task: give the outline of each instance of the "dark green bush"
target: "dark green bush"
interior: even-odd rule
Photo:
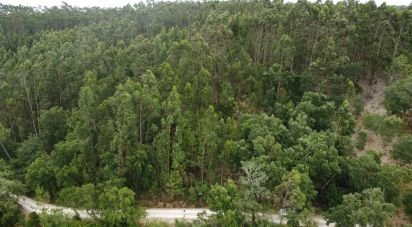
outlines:
[[[405,210],[406,214],[409,214],[407,215],[412,216],[412,192],[408,192],[410,193],[407,193],[404,197],[402,201],[404,206],[405,206]]]
[[[27,217],[25,227],[39,227],[41,226],[40,219],[39,215],[36,213],[35,212],[31,212]]]
[[[355,96],[352,101],[352,104],[354,112],[355,115],[358,116],[363,112],[365,104],[365,102],[362,96],[358,95],[359,96]]]
[[[362,150],[363,150],[367,141],[368,137],[367,133],[363,130],[361,130],[358,135],[356,146],[357,149]]]
[[[20,213],[18,205],[15,200],[13,200],[5,196],[0,196],[0,226],[15,226],[20,220]]]
[[[392,154],[394,158],[398,159],[406,163],[411,163],[412,161],[412,137],[411,135],[407,135],[400,138],[397,144],[394,145]]]

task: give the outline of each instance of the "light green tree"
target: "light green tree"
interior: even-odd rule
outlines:
[[[42,155],[42,156],[38,158],[33,162],[29,166],[25,175],[25,180],[30,189],[34,191],[42,191],[46,192],[46,198],[51,196],[52,198],[56,196],[57,189],[57,185],[54,170],[52,166],[51,167],[50,157],[46,155]],[[38,195],[41,196],[43,195]]]
[[[257,225],[257,213],[263,211],[263,203],[269,199],[270,194],[269,190],[265,187],[266,181],[267,183],[268,178],[261,165],[255,160],[247,161],[242,162],[242,166],[241,168],[245,175],[241,178],[241,182],[245,189],[243,197],[242,202],[243,209],[251,214],[251,220],[253,225]]]
[[[286,217],[290,225],[295,226],[299,226],[299,214],[307,207],[310,202],[316,195],[312,182],[307,174],[303,172],[303,174],[296,170],[293,170],[282,178],[282,182],[274,188],[274,194],[275,204],[278,208],[286,210]]]
[[[244,221],[244,215],[242,214],[240,204],[241,194],[239,190],[234,181],[229,180],[223,185],[219,185],[217,184],[212,186],[208,194],[207,203],[210,209],[217,213],[215,214],[217,221],[217,223],[228,226],[233,226],[242,225]]]
[[[122,188],[112,187],[104,190],[104,191],[99,197],[99,207],[104,223],[110,226],[135,226],[140,218],[144,216],[144,213],[141,209],[137,207],[135,200],[135,193],[126,187]]]
[[[368,226],[381,227],[385,226],[385,222],[394,215],[396,208],[393,204],[385,202],[383,193],[380,188],[369,188],[371,189],[366,189],[360,193],[356,193],[344,195],[342,204],[330,209],[327,214],[326,217],[329,223],[335,223],[339,227],[343,226],[348,227],[358,225],[364,227]]]

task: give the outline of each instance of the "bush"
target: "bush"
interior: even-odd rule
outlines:
[[[145,226],[150,227],[165,227],[169,226],[168,223],[159,221],[152,221],[145,223]]]
[[[205,202],[206,196],[208,195],[209,189],[207,185],[204,185],[197,183],[189,189],[189,193],[188,197],[189,201],[195,204],[199,204],[199,205]]]
[[[358,135],[356,146],[357,149],[359,150],[363,150],[367,141],[368,136],[366,132],[363,130],[361,130]]]
[[[92,226],[100,226],[96,221],[91,219],[89,220],[75,220],[71,217],[64,214],[60,211],[55,210],[50,213],[46,213],[44,212],[39,215],[40,217],[40,226],[45,227],[52,227],[56,226],[61,227],[70,227],[77,226],[75,227]]]
[[[0,226],[15,226],[20,220],[20,213],[18,205],[15,201],[7,197],[3,196],[2,197],[0,193]]]
[[[400,139],[396,145],[394,145],[392,154],[394,158],[398,159],[406,163],[411,163],[412,161],[412,137],[411,135],[407,135],[400,138]]]
[[[384,92],[385,96],[384,104],[388,111],[395,114],[401,114],[406,112],[411,109],[412,109],[412,101],[411,103],[412,95],[412,77],[407,77],[407,78],[399,80],[387,87]]]
[[[36,187],[35,192],[35,196],[36,200],[45,202],[49,202],[50,200],[50,194],[41,187]]]
[[[363,123],[365,127],[375,132],[380,135],[384,138],[385,142],[390,142],[394,137],[399,135],[403,133],[405,129],[405,124],[402,119],[396,116],[370,115],[365,115],[363,118]]]
[[[409,214],[407,215],[412,216],[412,192],[408,192],[410,193],[407,193],[404,197],[402,201],[404,206],[405,206],[405,210],[406,214]]]
[[[357,96],[353,98],[352,103],[353,108],[354,112],[355,115],[358,116],[363,112],[365,104],[365,102],[362,96],[358,95]]]
[[[39,227],[41,226],[40,219],[39,215],[36,213],[35,212],[31,212],[27,217],[25,227]]]

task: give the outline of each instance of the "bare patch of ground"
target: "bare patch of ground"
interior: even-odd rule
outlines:
[[[362,114],[386,115],[387,113],[386,109],[383,104],[384,100],[384,90],[387,85],[383,77],[378,77],[371,83],[366,80],[358,82],[360,87],[361,87],[363,92],[362,95],[365,101],[365,105],[364,110]],[[368,137],[364,149],[360,150],[356,148],[356,155],[360,156],[364,155],[367,151],[374,151],[381,155],[381,163],[389,165],[398,163],[392,159],[391,154],[392,146],[396,140],[396,138],[389,143],[385,142],[382,136],[373,131],[363,128],[362,115],[357,121],[357,125],[358,129],[361,129],[367,133]],[[358,137],[358,133],[355,133],[352,138],[356,143]]]
[[[395,227],[402,226],[410,226],[411,221],[407,215],[405,213],[403,208],[400,208],[396,214],[386,223],[387,226],[391,226]]]
[[[387,112],[383,104],[384,98],[384,89],[387,85],[384,79],[379,77],[376,79],[371,83],[369,81],[365,80],[359,82],[359,86],[362,88],[363,94],[362,94],[365,100],[365,104],[364,111],[369,114],[386,115]]]
[[[373,151],[380,155],[382,164],[393,165],[391,164],[395,164],[398,162],[396,160],[392,159],[391,154],[392,146],[394,143],[395,139],[390,143],[385,143],[384,139],[379,135],[372,131],[371,130],[363,129],[367,134],[368,136],[367,141],[363,150],[356,149],[356,152],[355,152],[358,157],[363,155],[367,152],[369,151]],[[355,143],[356,143],[358,135],[358,133],[355,133],[352,138]]]

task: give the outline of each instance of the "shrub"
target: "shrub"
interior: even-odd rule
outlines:
[[[41,225],[40,218],[38,214],[34,212],[31,212],[27,217],[27,218],[26,222],[25,227],[40,227]]]
[[[385,142],[390,142],[394,137],[399,135],[403,133],[405,129],[405,124],[402,119],[396,116],[392,115],[393,116],[373,115],[365,115],[363,118],[363,123],[365,127],[375,132],[380,135],[384,138]]]
[[[406,112],[412,108],[412,101],[411,103],[412,95],[412,77],[407,77],[407,78],[399,80],[387,87],[384,92],[385,96],[384,104],[388,111],[395,114],[401,114]]]
[[[352,104],[354,112],[355,115],[358,116],[363,112],[365,104],[365,102],[362,96],[358,95],[354,97],[352,101]]]
[[[406,214],[410,215],[411,217],[412,215],[412,191],[408,193],[404,196],[404,197],[402,201],[404,206],[405,206],[405,210]]]
[[[209,189],[207,185],[203,185],[198,183],[189,189],[189,193],[188,197],[189,201],[196,204],[200,204],[204,203],[207,195],[208,195]]]
[[[363,150],[367,141],[368,136],[366,132],[363,130],[361,130],[358,135],[356,146],[357,149],[359,150]]]
[[[15,226],[20,220],[20,214],[18,205],[15,200],[9,198],[0,194],[0,226]]]
[[[45,202],[49,202],[50,200],[50,194],[41,187],[36,187],[35,192],[35,196],[36,200]]]
[[[397,144],[394,145],[392,154],[394,158],[398,159],[406,163],[411,163],[412,161],[412,136],[410,135],[405,136],[401,137]]]

